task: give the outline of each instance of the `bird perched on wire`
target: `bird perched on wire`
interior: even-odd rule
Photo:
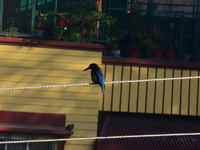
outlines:
[[[65,127],[66,130],[70,130],[70,131],[74,129],[74,124],[70,124]]]
[[[105,95],[104,84],[105,86],[105,81],[104,76],[101,70],[97,64],[95,63],[91,63],[93,64],[90,64],[88,68],[84,69],[83,71],[89,70],[90,68],[91,72],[91,78],[94,83],[92,84],[99,84],[102,90],[103,95]]]

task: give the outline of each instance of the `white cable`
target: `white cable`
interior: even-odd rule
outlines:
[[[127,83],[142,82],[146,82],[155,81],[159,81],[174,80],[189,79],[196,79],[200,78],[200,76],[193,76],[191,77],[181,77],[169,78],[165,78],[151,79],[136,80],[131,80],[117,81],[106,82],[105,84],[122,83]]]
[[[200,78],[200,76],[194,76],[190,77],[181,77],[169,78],[165,78],[151,79],[137,80],[133,80],[117,81],[105,82],[105,84],[109,84],[122,83],[128,83],[143,82],[158,81],[176,80],[187,79],[195,79]],[[62,87],[75,86],[86,86],[91,84],[93,83],[81,83],[79,84],[70,84],[54,85],[50,85],[36,86],[20,87],[3,88],[0,88],[0,90],[16,90],[31,89],[46,88]]]
[[[62,87],[75,86],[84,86],[92,84],[90,83],[82,83],[78,84],[69,84],[55,85],[50,85],[36,86],[21,87],[17,87],[5,88],[0,88],[0,90],[16,90],[31,89],[46,88]]]
[[[100,137],[96,137],[80,138],[69,138],[57,139],[53,139],[37,140],[30,140],[14,141],[8,141],[0,142],[0,144],[6,144],[23,143],[28,143],[45,142],[54,142],[65,141],[69,141],[86,140],[98,140],[111,139],[130,138],[137,138],[158,137],[162,137],[179,136],[195,136],[200,135],[200,133],[175,133],[171,134],[158,134],[142,135],[132,135],[118,136],[114,136]]]

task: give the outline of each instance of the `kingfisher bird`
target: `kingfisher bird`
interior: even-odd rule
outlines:
[[[90,68],[91,72],[91,78],[93,82],[93,84],[99,84],[102,90],[103,95],[105,95],[104,84],[105,86],[105,79],[103,74],[101,70],[101,68],[99,68],[99,66],[95,63],[91,63],[88,68],[84,69],[83,71],[89,70]]]

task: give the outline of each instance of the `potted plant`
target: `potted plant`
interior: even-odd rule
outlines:
[[[189,44],[187,40],[184,40],[183,45],[182,51],[181,55],[182,61],[187,61],[188,62],[190,60],[191,56],[190,48]]]
[[[82,40],[86,39],[87,40],[94,40],[97,38],[97,34],[95,30],[96,22],[98,21],[102,23],[106,23],[106,24],[110,25],[112,21],[112,17],[107,16],[102,12],[99,13],[92,11],[91,12],[84,16],[85,15],[78,15],[71,13],[63,12],[65,13],[56,13],[63,21],[63,23],[58,23],[56,27],[54,29],[54,33],[58,40],[62,38],[70,40],[71,39],[78,39],[81,37]]]
[[[200,51],[198,50],[197,49],[195,58],[196,62],[200,62]]]
[[[135,11],[127,14],[127,17],[128,19],[122,22],[126,22],[124,26],[127,26],[127,23],[128,25],[128,34],[130,43],[127,49],[128,49],[128,57],[134,58],[138,58],[138,57],[141,47],[143,35],[143,31],[148,28],[149,17],[147,15],[143,15],[139,12]],[[139,6],[141,5],[137,5],[135,6]],[[127,22],[128,20],[128,23]]]
[[[129,23],[128,28],[129,34],[128,32],[131,47],[128,47],[128,57],[138,57],[138,56],[140,49],[143,50],[151,50],[152,52],[151,56],[154,57],[158,57],[154,55],[154,54],[158,48],[158,47],[164,39],[164,36],[159,27],[158,24],[150,24],[150,19],[151,19],[148,13],[143,13],[135,11],[134,11],[127,15]],[[162,55],[162,51],[157,51],[160,52],[161,52]]]
[[[121,50],[116,42],[113,47],[110,51],[110,55],[116,57],[120,57],[121,51]]]
[[[151,57],[156,58],[161,58],[162,56],[162,50],[158,50],[159,46],[164,40],[164,36],[157,24],[156,24],[152,26],[143,30],[144,31],[138,31],[134,33],[132,31],[131,35],[132,43],[137,43],[137,47],[138,47],[142,48],[140,49],[151,50]]]
[[[66,8],[70,7],[69,10],[71,10],[71,8],[75,5],[80,7],[76,9],[76,10],[60,12],[54,12],[58,17],[60,20],[54,29],[54,33],[58,40],[62,39],[70,41],[77,41],[79,40],[84,41],[95,40],[98,38],[97,33],[97,22],[99,22],[99,28],[101,28],[101,25],[104,23],[108,25],[110,25],[114,19],[110,16],[106,16],[106,14],[101,11],[97,11],[97,9],[95,1],[90,0],[84,1],[86,0],[81,0],[81,1],[74,3],[74,1],[68,1],[66,7]]]
[[[196,51],[195,58],[196,62],[200,62],[200,38],[198,38],[197,42]]]
[[[128,57],[134,58],[138,58],[141,47],[141,43],[140,40],[141,36],[141,32],[137,33],[135,33],[131,32],[130,35],[131,35],[130,38],[131,46],[133,47],[128,47]]]
[[[140,50],[139,46],[138,48],[137,45],[132,46],[134,47],[128,47],[128,56],[132,58],[138,58]]]
[[[160,48],[160,44],[163,43],[164,39],[165,41],[165,37],[161,31],[161,30],[157,24],[156,24],[152,26],[150,30],[149,34],[147,34],[147,38],[146,40],[147,46],[149,43],[149,50],[151,50],[151,57],[156,58],[161,58],[162,56],[162,54],[163,50],[158,49]]]
[[[170,59],[174,59],[174,53],[175,53],[173,49],[175,49],[172,47],[177,46],[178,46],[178,41],[174,39],[173,40],[174,30],[174,25],[172,22],[169,26],[169,31],[167,31],[167,32],[166,36],[167,35],[164,43],[167,48],[168,45],[168,49],[163,51],[163,58]]]
[[[108,41],[105,45],[105,50],[107,53],[107,55],[118,57],[120,56],[121,50],[119,47],[120,47],[120,40],[127,34],[127,30],[121,29],[120,31],[118,28],[116,25],[117,24],[113,24],[111,27],[111,29],[109,34]]]
[[[11,36],[17,37],[18,30],[17,26],[16,28],[13,24],[11,25],[10,26],[10,27],[6,29],[3,30],[3,32],[7,32],[9,34],[11,33],[12,35],[6,35],[6,37],[13,37]]]
[[[42,13],[41,11],[37,10],[36,9],[35,16],[35,26],[34,35],[38,37],[42,37],[44,33],[44,30],[42,30],[43,25],[46,21],[47,19],[47,15],[48,17],[49,13]]]

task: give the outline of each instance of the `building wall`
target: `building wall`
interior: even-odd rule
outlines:
[[[51,48],[45,48],[20,46],[0,45],[0,88],[28,86],[47,85],[63,84],[86,83],[91,82],[89,71],[83,73],[83,70],[91,63],[101,64],[102,53],[97,51],[89,51],[65,49]],[[98,109],[99,91],[99,87],[95,84],[90,86],[82,86],[58,88],[53,88],[25,90],[14,90],[0,91],[0,110],[11,111],[33,112],[44,113],[66,114],[66,125],[73,123],[74,125],[74,133],[71,138],[88,137],[97,136]],[[65,149],[82,150],[92,150],[94,141],[72,141],[66,143]]]
[[[155,82],[132,83],[116,84],[109,84],[105,85],[105,96],[102,95],[98,85],[57,88],[34,89],[28,90],[16,90],[0,91],[0,110],[29,112],[66,114],[66,125],[73,123],[75,126],[72,138],[87,137],[92,137],[97,136],[98,111],[109,111],[122,112],[145,113],[167,114],[180,115],[200,115],[199,104],[200,90],[199,86],[200,84],[199,79],[193,79],[191,80],[161,81]],[[105,76],[106,81],[135,80],[145,79],[196,76],[200,74],[199,69],[192,69],[176,68],[175,63],[171,63],[173,67],[166,67],[160,62],[160,67],[134,64],[123,65],[118,58],[116,63],[104,63],[102,66],[102,51],[92,51],[96,48],[84,47],[91,50],[81,50],[82,44],[77,47],[57,48],[50,46],[46,47],[41,43],[42,47],[28,46],[24,46],[24,44],[14,45],[4,44],[0,44],[0,88],[28,86],[64,84],[85,83],[91,82],[90,75],[90,71],[82,72],[91,63],[96,63],[100,65]],[[86,141],[71,141],[66,143],[65,149],[70,149],[93,150],[94,140],[88,140]],[[190,66],[199,66],[197,63]],[[138,61],[139,64],[144,63]]]
[[[200,89],[199,87],[200,83],[199,79],[187,79],[185,80],[164,81],[150,82],[133,83],[113,84],[109,84],[105,86],[105,95],[104,97],[100,95],[99,108],[100,111],[128,112],[139,113],[149,113],[164,114],[200,116]],[[106,81],[137,80],[147,79],[162,78],[184,77],[193,76],[199,76],[200,71],[196,70],[182,69],[175,69],[163,67],[143,67],[131,65],[115,65],[105,63],[104,67],[102,68],[105,75]]]

